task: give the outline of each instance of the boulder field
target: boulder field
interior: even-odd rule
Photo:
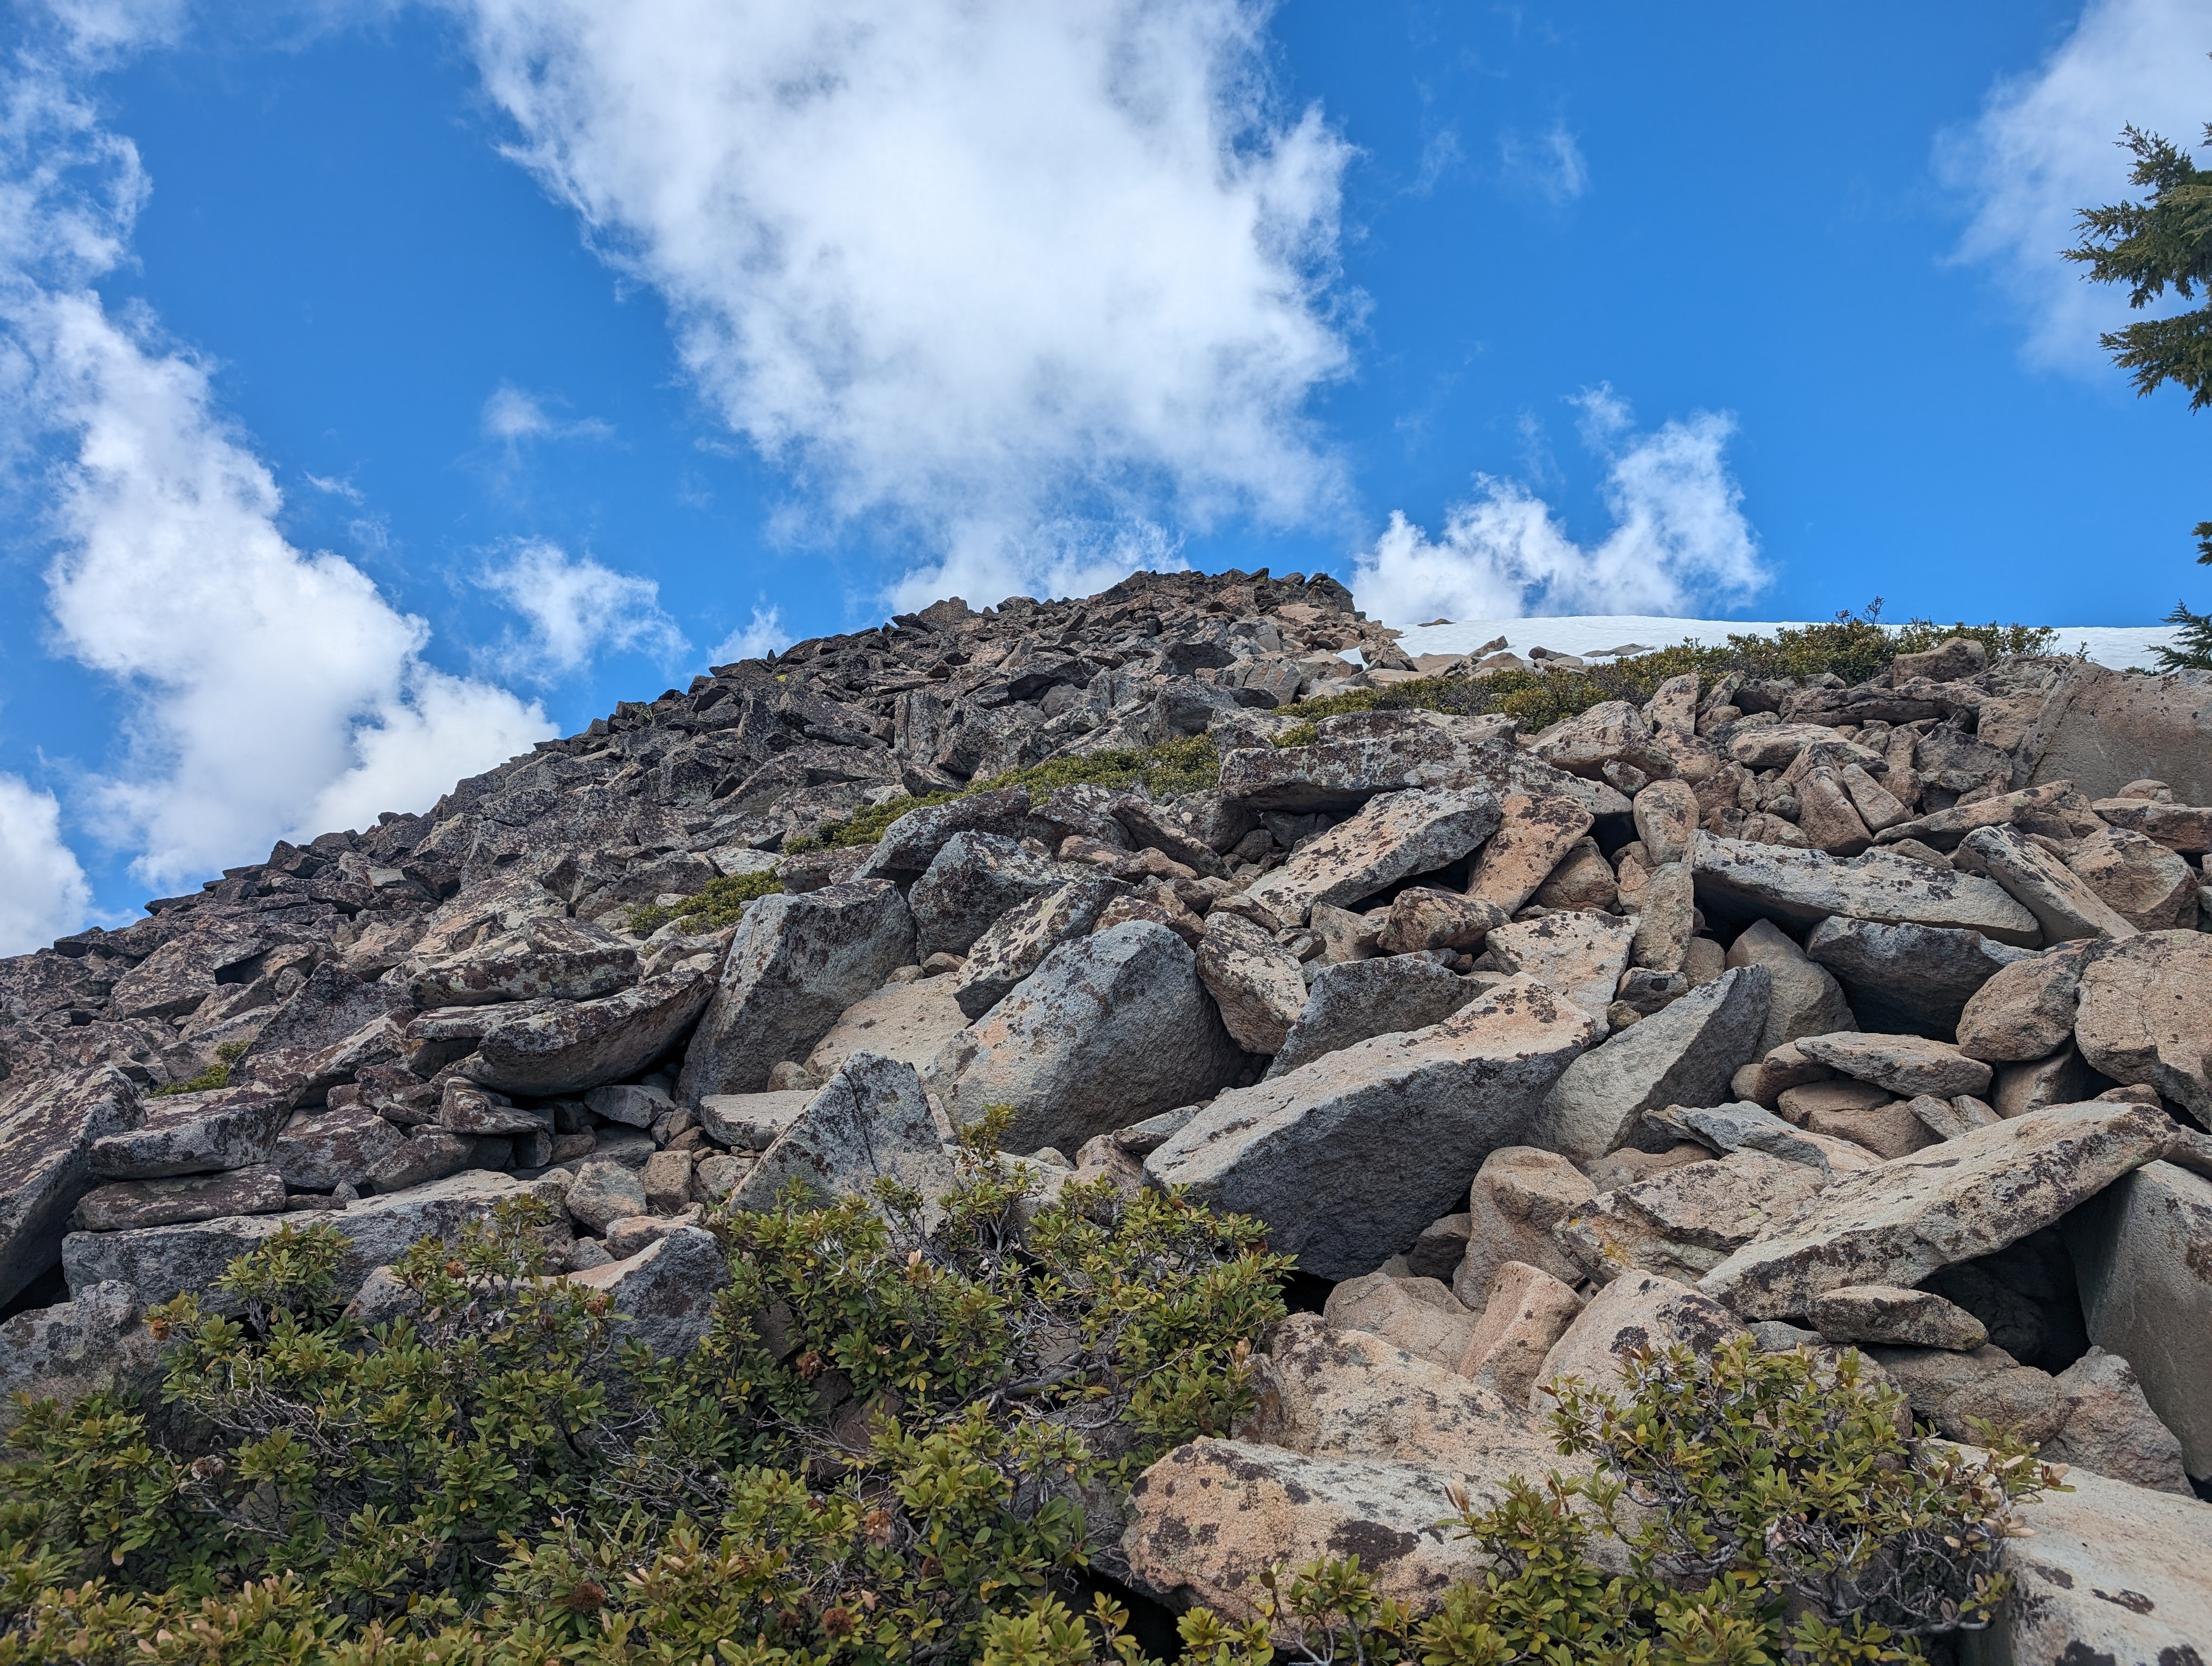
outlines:
[[[140,1318],[299,1215],[333,1225],[349,1243],[340,1293],[376,1313],[398,1253],[526,1193],[557,1206],[553,1248],[569,1272],[638,1310],[656,1350],[688,1346],[719,1276],[708,1212],[895,1180],[928,1198],[950,1183],[955,1132],[993,1113],[1047,1173],[1167,1188],[1257,1219],[1328,1294],[1267,1342],[1261,1412],[1244,1427],[1176,1450],[1138,1481],[1114,1565],[1153,1596],[1249,1614],[1266,1565],[1355,1543],[1388,1594],[1429,1602],[1455,1577],[1447,1488],[1493,1497],[1507,1475],[1560,1467],[1538,1411],[1555,1376],[1605,1381],[1643,1343],[1852,1346],[1945,1434],[2006,1423],[2076,1469],[2078,1489],[2034,1505],[2016,1594],[1973,1659],[2162,1661],[2212,1631],[2212,675],[2124,676],[2069,659],[2001,658],[1958,637],[1861,684],[1686,675],[1529,733],[1507,716],[1322,699],[1485,666],[1410,661],[1332,580],[1144,573],[1088,599],[934,607],[714,672],[457,786],[428,812],[276,848],[137,921],[0,963],[0,1391],[152,1394],[160,1352]],[[1167,748],[1192,790],[1102,785],[1080,760]],[[729,880],[771,891],[717,927],[690,900]]]

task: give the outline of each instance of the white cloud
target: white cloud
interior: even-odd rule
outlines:
[[[58,803],[52,793],[33,789],[18,775],[0,773],[0,956],[27,952],[82,927],[90,909],[90,890],[78,860],[60,838]]]
[[[2130,159],[2116,143],[2129,123],[2193,148],[2212,112],[2212,15],[2200,0],[2091,0],[2073,32],[2034,72],[2000,83],[1972,126],[1947,133],[1937,143],[1938,168],[1948,182],[1968,194],[1975,211],[1958,247],[1960,257],[1990,265],[2028,317],[2028,352],[2041,362],[2086,368],[2105,364],[2097,336],[2129,320],[2126,297],[2118,289],[2085,283],[2081,266],[2059,256],[2080,240],[2075,217],[2081,210],[2126,198]]]
[[[1532,137],[1510,129],[1499,136],[1501,170],[1510,183],[1534,191],[1562,205],[1579,198],[1589,187],[1589,167],[1577,140],[1563,122],[1555,120],[1550,127]]]
[[[1748,596],[1766,581],[1755,537],[1741,510],[1741,492],[1726,466],[1723,453],[1735,424],[1723,413],[1698,412],[1648,434],[1634,434],[1626,405],[1604,386],[1581,398],[1583,438],[1607,463],[1606,500],[1615,523],[1605,539],[1591,546],[1576,544],[1546,503],[1516,482],[1480,476],[1477,499],[1450,509],[1442,535],[1435,541],[1397,511],[1373,549],[1359,556],[1352,587],[1364,609],[1380,619],[1409,623],[1438,615],[1458,619],[1514,617],[1530,612],[1681,615],[1693,599],[1729,600]]]
[[[276,526],[282,499],[267,468],[217,411],[204,367],[157,341],[145,316],[127,325],[109,315],[88,283],[121,257],[144,184],[129,143],[104,132],[61,78],[26,55],[4,88],[8,119],[0,144],[0,357],[10,396],[0,420],[16,453],[38,455],[56,555],[46,574],[55,647],[118,683],[127,696],[120,768],[88,781],[86,814],[105,836],[137,851],[135,874],[165,886],[258,854],[273,836],[313,835],[341,812],[358,824],[382,808],[421,808],[457,775],[488,767],[552,732],[541,710],[501,690],[447,677],[422,660],[428,626],[390,606],[365,575],[337,556],[295,550]]]
[[[489,568],[477,581],[529,621],[529,636],[504,643],[499,655],[510,672],[542,683],[580,669],[601,652],[636,650],[669,660],[690,647],[673,620],[658,605],[655,581],[615,571],[589,556],[572,557],[550,541],[530,540],[515,546],[502,563]]]
[[[1350,362],[1329,300],[1346,146],[1314,112],[1279,113],[1266,95],[1262,6],[1247,0],[832,0],[803,7],[738,0],[656,0],[617,8],[580,0],[474,0],[477,57],[489,92],[518,125],[517,156],[583,218],[595,247],[667,298],[685,364],[726,421],[836,518],[881,510],[921,531],[943,564],[920,588],[1033,587],[1051,576],[1066,543],[1037,528],[1069,515],[1119,524],[1167,514],[1195,526],[1241,509],[1288,523],[1335,499],[1341,479],[1302,414],[1307,395]]]
[[[487,400],[481,417],[484,433],[513,447],[526,440],[545,438],[576,438],[605,439],[612,437],[614,429],[601,419],[588,417],[570,421],[556,419],[548,412],[539,397],[503,382]]]
[[[726,665],[743,660],[764,658],[787,647],[794,639],[783,627],[779,606],[754,606],[749,623],[734,629],[709,653],[709,665]]]

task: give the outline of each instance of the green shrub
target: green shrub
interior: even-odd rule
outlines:
[[[216,1090],[228,1085],[230,1068],[246,1054],[251,1043],[244,1040],[234,1040],[220,1044],[217,1049],[217,1062],[196,1076],[185,1081],[169,1084],[154,1090],[155,1097],[165,1097]]]
[[[629,909],[627,918],[628,928],[635,934],[648,935],[672,920],[678,920],[686,934],[720,928],[736,923],[751,902],[781,891],[782,886],[771,871],[718,877],[680,904],[666,907],[651,903]]]
[[[1019,787],[1040,794],[1070,786],[1092,784],[1117,788],[1140,787],[1162,798],[1209,788],[1218,780],[1219,754],[1211,734],[1200,734],[1139,750],[1104,750],[1085,756],[1060,757],[971,783],[959,792],[896,798],[822,827],[816,834],[788,841],[783,848],[791,853],[869,844],[878,841],[894,821],[914,810],[945,803],[969,793]]]

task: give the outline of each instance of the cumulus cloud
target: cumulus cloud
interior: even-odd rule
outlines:
[[[765,607],[756,605],[747,623],[734,629],[710,651],[709,665],[725,665],[747,660],[761,659],[781,651],[794,640],[782,624],[780,607],[772,605]]]
[[[2058,253],[2079,240],[2075,216],[2084,208],[2119,201],[2131,193],[2127,177],[2131,160],[2116,143],[2129,123],[2191,147],[2200,141],[2212,104],[2212,15],[2198,0],[2090,0],[2075,29],[2033,72],[1999,83],[1973,125],[1943,135],[1937,149],[1938,171],[1973,204],[1972,217],[1958,246],[1960,258],[1988,265],[2027,313],[2030,356],[2045,362],[2083,368],[2103,365],[2097,337],[2129,319],[2124,294],[2084,282],[2081,268]]]
[[[1574,134],[1559,120],[1533,137],[1509,129],[1499,139],[1500,162],[1504,177],[1510,183],[1538,193],[1561,205],[1581,198],[1589,187],[1589,167]]]
[[[1735,424],[1725,413],[1698,412],[1645,434],[1635,431],[1629,409],[1607,387],[1581,397],[1583,438],[1607,466],[1605,499],[1614,522],[1612,532],[1594,545],[1576,543],[1548,505],[1514,481],[1480,475],[1476,498],[1451,508],[1437,539],[1397,511],[1373,549],[1358,556],[1353,587],[1365,610],[1379,618],[1408,623],[1438,615],[1462,619],[1516,617],[1528,613],[1684,614],[1693,599],[1725,602],[1747,597],[1766,581],[1755,536],[1741,510],[1741,492],[1723,456]]]
[[[0,772],[0,955],[22,954],[82,927],[90,910],[90,889],[78,860],[60,837],[58,802],[52,793],[32,788],[21,776]]]
[[[1331,296],[1346,145],[1316,112],[1277,110],[1264,81],[1264,8],[1252,0],[829,0],[813,6],[671,0],[611,8],[581,0],[474,0],[476,52],[488,89],[517,126],[514,153],[581,217],[595,248],[668,301],[684,364],[726,421],[837,519],[879,511],[925,536],[937,566],[915,587],[927,591],[1035,587],[1066,567],[1070,541],[1043,528],[1069,515],[1118,527],[1166,514],[1191,526],[1236,511],[1290,523],[1335,498],[1340,474],[1303,414],[1307,395],[1349,365]],[[1075,540],[1095,552],[1115,547],[1111,534]]]
[[[687,651],[689,645],[674,622],[659,605],[656,582],[614,570],[589,556],[572,556],[550,541],[530,540],[515,546],[502,561],[487,569],[477,581],[523,616],[531,628],[526,637],[505,642],[497,655],[511,672],[542,682],[580,670],[601,653],[636,650],[665,660]]]
[[[88,283],[121,257],[144,185],[129,143],[105,132],[64,79],[27,53],[6,84],[8,125],[0,133],[0,368],[10,396],[0,421],[15,450],[38,454],[56,554],[46,576],[55,647],[115,680],[125,696],[122,756],[86,782],[85,815],[105,836],[137,852],[133,873],[165,886],[255,854],[272,839],[371,821],[377,809],[422,809],[445,784],[505,758],[553,732],[541,710],[501,690],[448,677],[422,660],[428,626],[392,607],[365,574],[335,555],[296,550],[278,528],[282,498],[267,468],[217,410],[204,366],[159,338],[149,318],[112,318]]]

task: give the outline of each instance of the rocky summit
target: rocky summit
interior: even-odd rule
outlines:
[[[1642,1344],[1853,1347],[1942,1433],[1972,1441],[1992,1422],[2029,1436],[2086,1484],[2031,1506],[2013,1595],[1977,1659],[2183,1661],[2212,1634],[2212,675],[2126,676],[2075,659],[2003,656],[1957,636],[1862,680],[1687,673],[1525,729],[1479,660],[1412,662],[1331,579],[1142,573],[1089,599],[934,607],[709,673],[457,786],[429,811],[277,848],[119,930],[88,930],[0,968],[0,1388],[148,1395],[161,1351],[139,1315],[185,1292],[213,1304],[230,1262],[303,1213],[343,1235],[339,1298],[376,1314],[400,1253],[525,1193],[556,1204],[566,1268],[637,1306],[650,1347],[678,1352],[702,1331],[718,1261],[701,1224],[798,1186],[829,1196],[892,1179],[930,1201],[951,1182],[955,1133],[992,1116],[1044,1172],[1164,1189],[1257,1219],[1327,1298],[1272,1339],[1250,1425],[1176,1449],[1137,1482],[1112,1568],[1159,1600],[1249,1614],[1267,1563],[1356,1545],[1387,1592],[1432,1601],[1449,1563],[1447,1493],[1556,1465],[1539,1410],[1559,1375],[1603,1382]]]

